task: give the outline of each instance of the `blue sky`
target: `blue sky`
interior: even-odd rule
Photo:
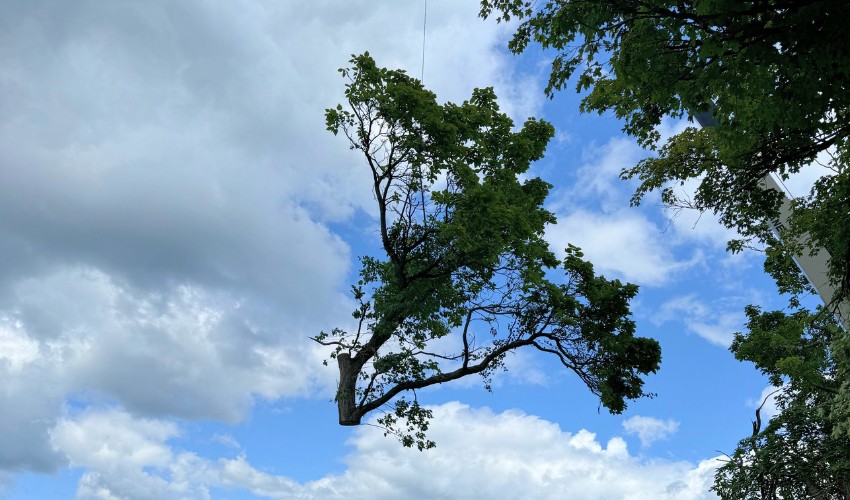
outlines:
[[[632,307],[640,335],[658,338],[663,350],[662,370],[646,383],[658,397],[634,402],[623,415],[610,416],[576,378],[540,354],[523,353],[511,358],[489,394],[477,378],[423,391],[419,398],[435,410],[431,436],[439,445],[426,454],[406,449],[374,427],[339,428],[333,398],[337,370],[321,365],[327,353],[307,337],[349,323],[358,255],[376,252],[375,221],[366,167],[341,139],[325,132],[323,110],[341,101],[343,84],[336,71],[354,54],[369,50],[380,65],[420,74],[423,1],[110,1],[21,1],[6,1],[0,23],[0,391],[0,489],[5,498],[496,498],[707,498],[716,461],[750,431],[750,421],[767,388],[766,380],[726,351],[733,333],[742,328],[744,306],[784,307],[755,252],[732,256],[723,251],[731,234],[708,215],[666,213],[654,195],[637,208],[628,207],[634,184],[618,180],[619,171],[645,156],[611,116],[578,115],[578,97],[567,89],[550,101],[543,96],[547,58],[534,50],[518,58],[505,51],[511,27],[478,19],[476,1],[429,1],[424,81],[442,100],[463,101],[474,87],[494,86],[503,109],[519,122],[532,115],[552,121],[558,132],[532,173],[555,185],[546,204],[560,222],[546,231],[553,250],[578,244],[601,273],[641,285]],[[793,194],[804,194],[816,172],[806,170],[786,184]],[[677,133],[687,122],[664,122],[662,135]]]

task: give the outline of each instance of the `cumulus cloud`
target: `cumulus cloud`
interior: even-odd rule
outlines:
[[[576,181],[573,187],[567,190],[569,197],[593,202],[606,211],[617,210],[629,205],[630,199],[638,184],[636,180],[627,181],[620,178],[621,172],[636,165],[640,160],[651,155],[651,152],[641,148],[633,138],[622,136],[613,136],[603,145],[591,144],[583,148],[581,155],[582,163],[576,171]],[[683,132],[688,122],[665,118],[658,129],[663,143],[672,135]],[[562,203],[569,201],[562,199]]]
[[[699,126],[695,122],[684,119],[676,119],[668,117],[663,117],[661,123],[656,129],[660,136],[660,142],[661,144],[665,143],[673,136],[682,132],[689,127]]]
[[[788,179],[782,181],[781,185],[786,189],[787,193],[790,197],[799,197],[808,195],[817,180],[825,176],[835,175],[835,171],[826,167],[834,157],[835,151],[835,147],[831,147],[826,150],[819,153],[814,162],[801,168],[799,172],[790,175]]]
[[[607,211],[620,209],[627,205],[631,194],[627,183],[620,179],[620,172],[624,169],[635,165],[646,153],[632,139],[625,137],[614,137],[602,146],[591,146],[584,149],[582,156],[584,161],[577,171],[577,181],[574,187],[569,191],[570,196],[594,201]]]
[[[548,206],[557,216],[557,224],[547,228],[546,237],[555,253],[560,253],[570,243],[580,247],[598,270],[607,274],[643,285],[658,286],[669,282],[675,275],[702,261],[700,250],[685,249],[692,257],[683,259],[679,256],[678,239],[670,235],[647,216],[647,211],[628,207],[634,185],[618,178],[622,169],[632,166],[647,154],[631,139],[614,136],[602,146],[587,146],[582,153],[582,163],[576,171],[573,187],[557,192]]]
[[[649,239],[659,239],[663,246],[668,261],[670,252],[667,248],[694,253],[693,246],[699,247],[691,263],[701,260],[700,247],[712,250],[725,250],[726,242],[739,236],[737,232],[722,225],[717,216],[709,212],[676,208],[666,208],[658,204],[658,192],[646,195],[640,208],[629,207],[630,199],[638,185],[638,180],[624,180],[620,178],[622,170],[633,166],[651,153],[640,148],[632,138],[616,136],[603,144],[586,146],[582,152],[582,162],[576,171],[576,179],[573,187],[562,191],[551,206],[557,213],[569,215],[572,211],[592,206],[602,213],[619,218],[626,212],[634,219],[643,219],[641,226],[651,230],[647,232]],[[689,125],[687,121],[664,119],[658,129],[662,143],[673,135],[680,133]],[[685,199],[691,198],[701,179],[687,180],[683,186],[673,185],[676,192]],[[740,255],[727,254],[724,258],[724,265],[740,259]],[[654,218],[661,216],[661,225],[649,220],[650,215]]]
[[[51,440],[54,446],[64,452],[73,466],[84,466],[99,472],[86,474],[83,478],[81,497],[104,497],[95,493],[102,478],[109,478],[119,483],[110,490],[120,490],[122,495],[139,498],[146,495],[162,497],[169,487],[163,479],[144,472],[144,468],[165,468],[173,458],[171,451],[164,442],[178,434],[178,428],[172,423],[154,420],[134,419],[127,413],[115,411],[100,413],[91,413],[80,416],[77,420],[61,420],[51,432]]]
[[[672,280],[676,273],[691,267],[701,260],[701,254],[697,251],[690,260],[680,260],[675,256],[671,245],[659,228],[640,213],[627,210],[606,214],[580,209],[565,215],[559,215],[557,224],[547,228],[547,239],[555,252],[561,254],[568,243],[579,246],[588,258],[600,272],[643,285],[660,285]]]
[[[0,345],[5,347],[0,357],[1,397],[5,411],[0,425],[8,439],[0,452],[0,466],[48,470],[61,462],[46,444],[46,431],[59,415],[64,399],[71,397],[82,403],[107,399],[120,402],[124,407],[143,415],[167,415],[192,419],[209,418],[233,422],[245,417],[256,397],[271,399],[315,393],[330,394],[334,383],[331,370],[317,370],[322,356],[317,347],[278,335],[281,316],[259,308],[231,302],[228,295],[221,296],[185,285],[167,294],[140,293],[96,270],[69,269],[36,279],[27,279],[14,288],[12,308],[0,312]]]
[[[651,417],[636,415],[622,422],[622,424],[627,434],[637,435],[640,440],[643,447],[647,447],[656,441],[666,439],[678,430],[680,423],[672,419],[663,420]]]
[[[336,71],[352,54],[370,50],[380,64],[419,74],[421,50],[421,5],[415,2],[188,1],[112,2],[11,1],[0,21],[0,207],[0,352],[0,435],[0,483],[20,471],[49,472],[68,464],[84,470],[77,490],[80,498],[205,498],[217,488],[245,490],[260,496],[284,498],[461,496],[542,497],[705,498],[714,462],[644,462],[630,454],[620,437],[601,445],[589,431],[563,432],[554,424],[517,412],[495,413],[454,403],[437,408],[433,436],[442,445],[430,454],[411,453],[369,426],[356,430],[346,472],[303,484],[252,466],[237,444],[223,436],[209,438],[229,443],[236,456],[206,458],[174,446],[185,420],[239,421],[247,416],[256,400],[332,394],[335,374],[321,365],[322,353],[306,336],[351,321],[345,290],[353,253],[336,229],[368,226],[372,200],[359,157],[324,129],[323,110],[342,100],[342,83]],[[465,99],[474,86],[494,85],[504,110],[518,121],[538,112],[543,97],[531,76],[516,75],[502,49],[512,26],[473,22],[479,2],[440,2],[429,6],[425,80],[443,100]],[[601,269],[644,283],[662,283],[687,262],[673,260],[653,223],[636,216],[619,223],[606,216],[579,213],[553,241],[582,244]],[[545,378],[520,357],[515,361],[530,383],[545,383]],[[630,148],[614,143],[605,163],[606,173]],[[602,182],[594,190],[610,193]]]
[[[5,236],[0,255],[19,264],[0,273],[7,282],[49,265],[69,263],[85,264],[147,287],[157,287],[170,280],[189,280],[204,286],[249,288],[295,308],[316,309],[323,289],[337,287],[348,269],[349,249],[321,222],[339,220],[372,203],[359,157],[324,129],[323,109],[340,101],[343,83],[336,71],[354,53],[371,50],[381,64],[418,70],[421,56],[420,5],[358,1],[341,6],[318,2],[229,2],[224,4],[148,2],[143,6],[89,2],[81,6],[49,1],[20,2],[2,20],[2,65],[3,117],[0,121],[0,226]],[[477,3],[432,5],[429,15],[428,76],[443,99],[463,99],[473,87],[494,84],[503,95],[503,104],[521,120],[534,112],[543,98],[535,87],[513,77],[508,58],[497,52],[510,28],[483,22],[470,31],[467,20],[476,16]],[[386,26],[392,26],[392,43],[388,43]]]
[[[208,2],[64,2],[37,0],[8,4],[0,25],[0,131],[0,263],[0,402],[6,410],[0,418],[0,430],[7,438],[0,452],[0,471],[55,470],[68,456],[76,463],[90,463],[89,457],[56,452],[48,437],[68,400],[84,406],[106,402],[120,405],[131,419],[210,419],[234,422],[247,416],[255,399],[331,394],[334,370],[321,368],[321,352],[306,336],[350,322],[350,299],[344,294],[353,256],[348,244],[334,230],[339,224],[368,225],[361,211],[373,203],[360,158],[325,130],[323,110],[342,100],[343,83],[336,70],[354,54],[370,50],[381,65],[402,67],[418,77],[421,60],[421,5],[414,3],[260,1]],[[502,49],[511,26],[468,22],[478,14],[477,1],[429,5],[426,80],[442,99],[465,99],[474,86],[495,85],[504,109],[519,120],[536,113],[543,99],[538,87],[514,72]],[[101,490],[105,471],[84,479],[92,495]],[[68,445],[68,429],[56,427],[53,437]]]
[[[458,403],[450,403],[434,408],[433,436],[439,446],[426,454],[404,449],[387,442],[376,429],[364,428],[353,439],[357,451],[348,458],[349,470],[344,474],[322,480],[337,491],[357,497],[368,495],[366,491],[351,488],[351,484],[371,484],[377,487],[372,491],[373,498],[419,497],[497,498],[714,498],[707,493],[714,464],[709,460],[697,465],[681,462],[659,462],[645,463],[630,455],[623,440],[615,436],[604,445],[596,441],[596,435],[583,429],[575,433],[564,432],[555,424],[515,410],[497,413],[485,408],[474,408]],[[422,477],[433,478],[424,483]]]
[[[179,435],[179,429],[172,423],[160,420],[136,418],[121,410],[111,409],[99,411],[88,411],[74,417],[62,419],[50,432],[51,442],[57,451],[66,456],[71,465],[85,470],[78,484],[77,498],[89,499],[198,498],[210,498],[210,487],[234,488],[245,487],[260,495],[283,498],[295,488],[295,483],[288,479],[269,475],[255,469],[245,462],[245,456],[215,460],[204,459],[191,452],[175,450],[166,442]]]
[[[683,322],[689,331],[716,345],[727,348],[731,345],[735,332],[741,331],[746,319],[743,313],[744,297],[727,297],[727,300],[711,304],[707,304],[694,294],[689,294],[672,298],[661,305],[656,313],[651,319],[654,324],[659,325],[667,321],[678,320]]]
[[[640,459],[630,454],[624,440],[616,436],[603,445],[591,431],[563,432],[556,424],[513,410],[498,413],[457,403],[433,407],[435,417],[430,433],[439,446],[425,453],[401,447],[375,427],[361,426],[351,440],[354,450],[346,459],[347,471],[302,484],[255,468],[244,455],[229,458],[207,459],[170,447],[168,441],[180,432],[169,423],[135,418],[117,409],[90,412],[61,420],[51,432],[52,443],[75,465],[86,469],[77,490],[81,498],[149,498],[152,492],[161,497],[207,497],[211,488],[243,489],[259,496],[273,498],[518,498],[540,498],[707,499],[716,497],[707,492],[718,460],[710,458],[697,464]]]
[[[686,320],[686,324],[691,331],[712,343],[721,347],[727,348],[731,345],[735,332],[740,330],[744,322],[744,317],[742,312],[728,312],[722,313],[711,320]]]

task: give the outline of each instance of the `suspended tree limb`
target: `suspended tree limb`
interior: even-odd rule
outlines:
[[[661,355],[656,341],[635,336],[628,305],[638,287],[598,276],[576,247],[569,246],[560,262],[543,237],[546,225],[556,220],[543,206],[550,186],[538,178],[520,181],[533,161],[540,159],[553,132],[550,124],[530,118],[518,131],[507,116],[499,112],[492,89],[476,89],[467,102],[439,104],[433,94],[402,72],[378,68],[368,54],[353,57],[351,68],[340,70],[349,82],[346,88],[347,105],[327,110],[328,130],[344,133],[352,149],[363,153],[371,176],[383,258],[363,256],[359,282],[352,289],[361,306],[353,315],[359,320],[354,336],[340,329],[314,337],[317,343],[331,348],[340,373],[336,399],[340,425],[359,425],[370,412],[395,406],[378,421],[394,433],[399,419],[406,420],[409,434],[401,433],[405,446],[430,447],[424,436],[430,412],[414,401],[406,402],[404,394],[479,373],[487,380],[494,370],[503,368],[506,353],[533,346],[540,353],[556,356],[590,388],[612,412],[622,412],[628,400],[643,396],[643,376],[657,371]],[[564,284],[557,284],[546,277],[560,268]]]

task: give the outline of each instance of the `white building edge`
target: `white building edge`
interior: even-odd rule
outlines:
[[[833,304],[833,299],[837,290],[830,282],[828,278],[828,261],[830,257],[826,249],[818,248],[816,252],[805,252],[801,255],[793,256],[796,264],[816,290],[825,305]],[[778,236],[780,228],[786,223],[791,212],[791,200],[770,172],[759,181],[758,185],[763,189],[772,189],[783,194],[783,200],[778,219],[770,221]],[[850,331],[850,301],[844,300],[834,306],[834,315],[845,331]],[[717,122],[710,110],[706,112],[695,113],[694,117],[702,127],[716,126]]]

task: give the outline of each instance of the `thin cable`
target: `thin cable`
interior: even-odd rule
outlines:
[[[421,73],[420,77],[420,81],[424,82],[425,53],[426,32],[427,18],[427,0],[425,0],[424,5],[423,27],[422,50]]]
[[[788,196],[793,199],[794,197],[791,192],[785,184],[781,177],[777,175],[778,176],[775,176],[779,182],[779,183],[784,189]]]
[[[423,26],[422,49],[422,56],[420,80],[423,84],[424,82],[425,49],[427,18],[427,0],[425,0],[424,3]],[[424,182],[422,168],[420,164],[420,193],[422,206],[423,220],[423,227],[427,227],[426,201],[424,195]]]

